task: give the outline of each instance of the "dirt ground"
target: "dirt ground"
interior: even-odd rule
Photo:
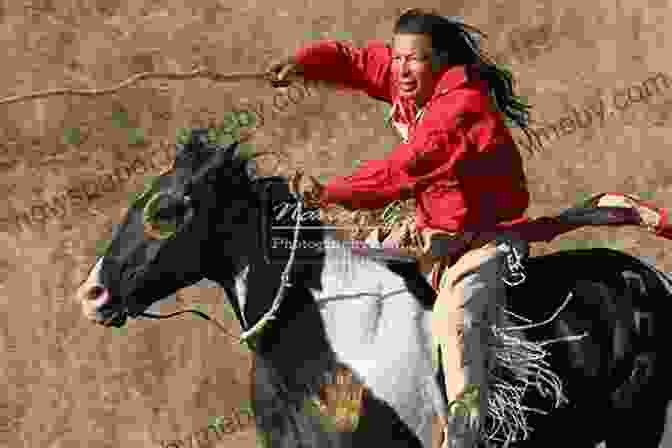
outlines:
[[[398,141],[392,130],[383,126],[384,104],[360,95],[347,95],[325,86],[314,87],[310,96],[278,113],[271,113],[274,91],[259,81],[221,83],[197,79],[182,81],[143,81],[114,94],[94,97],[60,96],[0,105],[0,378],[0,447],[75,448],[193,446],[187,443],[169,445],[207,426],[213,416],[235,414],[249,398],[249,353],[197,317],[130,322],[125,333],[87,324],[70,298],[94,261],[97,242],[107,237],[124,212],[130,194],[139,190],[148,175],[158,175],[157,166],[79,205],[70,205],[47,223],[16,227],[12,218],[86,180],[95,180],[164,141],[174,142],[176,128],[204,125],[237,105],[257,105],[263,109],[263,124],[252,141],[257,147],[281,151],[286,158],[261,164],[269,174],[291,174],[297,167],[317,176],[348,175],[360,161],[383,157]],[[556,213],[575,203],[580,194],[609,191],[653,194],[656,203],[672,205],[672,162],[666,145],[672,108],[672,93],[662,84],[654,94],[645,82],[657,73],[672,74],[672,61],[664,50],[668,2],[606,1],[427,1],[411,4],[395,0],[317,2],[289,0],[279,6],[252,0],[35,0],[19,2],[0,0],[0,34],[4,68],[0,73],[0,97],[64,87],[83,89],[109,87],[143,71],[187,71],[200,64],[221,72],[254,72],[316,37],[351,38],[357,46],[371,39],[387,39],[399,8],[414,6],[438,7],[446,15],[459,15],[488,33],[487,49],[500,61],[511,65],[518,78],[519,91],[535,106],[536,118],[549,124],[538,127],[548,141],[546,152],[525,160],[533,199],[530,216]],[[538,254],[579,245],[611,245],[634,255],[649,257],[662,269],[672,271],[671,244],[637,229],[580,230],[546,246],[532,248]],[[180,305],[201,304],[220,318],[227,315],[221,290],[196,285],[179,292]],[[228,447],[255,447],[254,430],[248,429],[219,444]],[[144,130],[145,143],[130,142],[129,128]],[[578,113],[585,113],[583,125],[561,124]],[[177,308],[174,299],[160,306],[163,312]],[[79,145],[71,132],[64,142],[64,131],[78,128]],[[232,331],[239,331],[236,322],[228,319]],[[120,114],[129,119],[120,126]],[[672,446],[668,434],[663,445]]]

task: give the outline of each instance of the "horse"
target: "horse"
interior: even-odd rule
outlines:
[[[208,139],[207,129],[192,129],[190,139],[177,145],[172,167],[163,173],[132,203],[121,224],[115,230],[107,252],[98,259],[75,295],[87,320],[107,326],[123,326],[129,318],[156,317],[145,311],[154,303],[206,278],[222,287],[252,350],[251,395],[256,428],[272,448],[380,446],[429,448],[432,444],[432,422],[436,415],[445,412],[446,399],[440,372],[433,364],[429,321],[436,294],[416,259],[386,259],[358,250],[314,216],[302,220],[301,200],[293,198],[286,177],[257,175],[254,159],[243,155],[238,143],[222,146]],[[543,412],[528,412],[531,431],[525,438],[494,443],[512,447],[545,446],[558,443],[587,448],[604,441],[608,447],[658,447],[665,428],[665,414],[670,395],[666,384],[670,371],[664,352],[662,309],[672,294],[672,280],[649,263],[611,249],[583,249],[524,258],[525,282],[507,287],[506,311],[529,322],[551,321],[543,325],[521,325],[518,332],[525,341],[559,341],[548,345],[548,364],[561,380],[567,403],[554,406],[531,387],[525,394],[524,405],[531,409],[548,408]],[[355,382],[363,387],[357,424],[348,430],[334,430],[310,404],[318,403],[329,373],[341,368],[350,371]]]

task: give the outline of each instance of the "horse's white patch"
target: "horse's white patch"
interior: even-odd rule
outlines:
[[[242,323],[245,328],[250,328],[246,319],[245,312],[247,289],[246,285],[246,281],[249,271],[249,266],[246,266],[242,271],[235,279],[235,289],[237,297],[239,307],[241,311],[243,321]],[[229,297],[228,300],[232,300]]]
[[[208,279],[203,279],[193,285],[194,286],[207,289],[220,289],[221,287],[218,283]]]
[[[352,254],[348,249],[336,244],[325,244],[326,261],[321,280],[323,289],[312,291],[322,315],[327,337],[339,360],[350,366],[362,379],[373,395],[389,404],[399,416],[427,447],[431,446],[432,429],[431,420],[434,414],[434,401],[431,397],[439,388],[428,388],[427,383],[433,380],[433,372],[431,364],[430,311],[424,310],[416,299],[407,289],[403,279],[379,264]]]
[[[104,257],[100,257],[96,263],[90,271],[88,277],[84,282],[82,286],[87,285],[87,286],[92,285],[98,285],[102,286],[100,276],[100,272],[102,265]]]
[[[96,263],[90,271],[86,279],[84,280],[75,293],[75,298],[81,305],[83,314],[87,319],[91,320],[95,319],[98,307],[102,305],[101,301],[97,300],[90,300],[93,299],[89,295],[93,287],[103,287],[102,283],[100,279],[100,271],[103,259],[102,256]]]

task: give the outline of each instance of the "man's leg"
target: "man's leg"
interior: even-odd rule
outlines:
[[[478,403],[476,414],[472,414],[472,418],[450,418],[448,429],[448,437],[454,445],[444,443],[444,447],[471,447],[477,438],[479,427],[484,422],[488,412],[488,367],[490,350],[487,349],[490,323],[496,314],[496,305],[505,293],[505,287],[501,279],[503,256],[497,249],[497,243],[493,241],[480,248],[470,250],[443,274],[440,284],[439,295],[433,311],[432,328],[435,350],[440,347],[448,401],[460,400],[464,398],[462,394],[468,386],[478,386]],[[451,415],[465,415],[465,409],[458,406],[451,408]]]

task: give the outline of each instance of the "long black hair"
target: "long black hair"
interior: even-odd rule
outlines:
[[[394,25],[393,32],[397,34],[426,34],[431,36],[432,46],[434,51],[433,60],[435,71],[443,66],[464,65],[477,68],[481,78],[487,81],[495,106],[502,113],[509,126],[519,127],[526,135],[530,144],[529,148],[544,149],[540,141],[529,129],[529,112],[530,106],[514,93],[513,85],[514,79],[510,70],[499,66],[479,47],[480,36],[487,37],[483,32],[474,27],[440,15],[434,10],[429,10],[418,8],[413,8],[403,12]]]

